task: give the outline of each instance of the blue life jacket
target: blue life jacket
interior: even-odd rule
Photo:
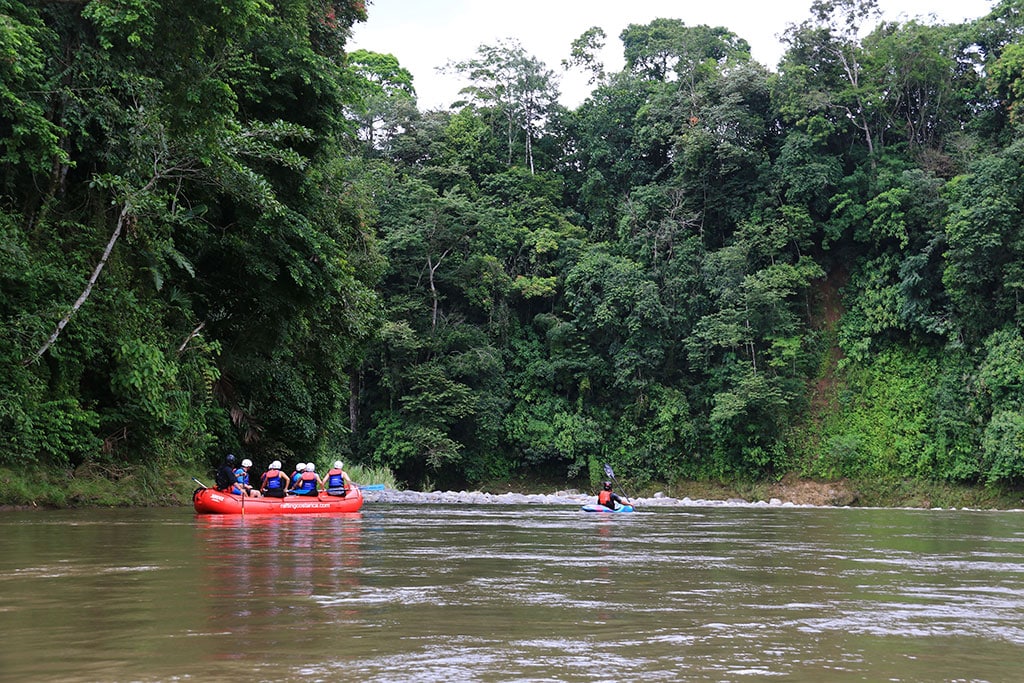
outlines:
[[[281,474],[280,470],[268,470],[264,475],[264,485],[267,490],[275,490],[283,488],[283,484],[281,478]]]
[[[315,474],[310,472],[306,472],[300,478],[297,487],[293,488],[301,495],[315,495],[317,491],[317,478]]]
[[[342,470],[332,468],[327,474],[327,478],[325,482],[325,487],[329,489],[338,489],[346,487]]]

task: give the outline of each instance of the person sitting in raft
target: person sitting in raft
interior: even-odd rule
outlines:
[[[352,483],[348,475],[343,469],[343,462],[339,460],[334,462],[332,467],[324,476],[323,481],[323,485],[329,495],[344,497]]]
[[[315,463],[306,463],[305,470],[291,490],[294,495],[298,495],[317,496],[319,491],[323,484],[320,478],[315,472]]]
[[[223,492],[240,493],[240,490],[234,490],[236,481],[235,476],[235,467],[236,459],[233,454],[228,454],[225,458],[224,462],[217,470],[215,474],[215,490]]]
[[[270,465],[268,469],[261,477],[260,488],[261,493],[266,497],[284,498],[289,485],[289,481],[287,476],[281,469],[281,462],[275,460]]]
[[[603,487],[598,496],[598,503],[611,510],[615,510],[618,506],[630,505],[629,501],[619,496],[612,490],[613,486],[611,481],[604,481]]]
[[[252,461],[247,458],[242,460],[240,467],[234,470],[233,474],[235,479],[235,489],[249,497],[259,497],[260,492],[253,487],[250,482],[249,470],[252,466]]]
[[[289,476],[289,489],[293,488],[297,483],[299,479],[305,471],[306,463],[300,462],[296,464],[295,469]]]

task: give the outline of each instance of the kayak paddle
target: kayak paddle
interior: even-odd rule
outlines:
[[[630,501],[629,505],[633,505],[632,498],[619,484],[616,479],[612,467],[607,462],[604,466],[604,471],[607,476],[612,480],[616,487],[621,489],[622,491]]]

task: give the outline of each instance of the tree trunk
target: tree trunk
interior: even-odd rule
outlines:
[[[350,426],[350,431],[353,441],[357,439],[359,416],[360,374],[358,368],[351,370],[349,378],[350,382],[349,412]]]
[[[102,255],[87,283],[85,288],[76,301],[58,323],[54,331],[47,340],[32,356],[25,360],[23,364],[27,365],[39,359],[57,339],[72,317],[88,298],[102,271],[122,231],[129,214],[129,206],[127,202],[122,209],[114,231],[110,238]]]
[[[431,331],[433,332],[436,328],[439,311],[439,297],[436,286],[435,279],[435,274],[441,263],[451,250],[446,250],[438,259],[434,264],[432,257],[428,254],[427,258],[428,272],[428,279],[432,302],[432,324]]]

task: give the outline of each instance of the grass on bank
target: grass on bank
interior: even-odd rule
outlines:
[[[171,474],[154,467],[119,467],[95,465],[74,470],[15,470],[0,467],[0,505],[27,507],[74,508],[83,507],[138,507],[176,505],[182,500],[182,488],[177,481],[180,473]],[[191,501],[190,488],[185,500]]]

